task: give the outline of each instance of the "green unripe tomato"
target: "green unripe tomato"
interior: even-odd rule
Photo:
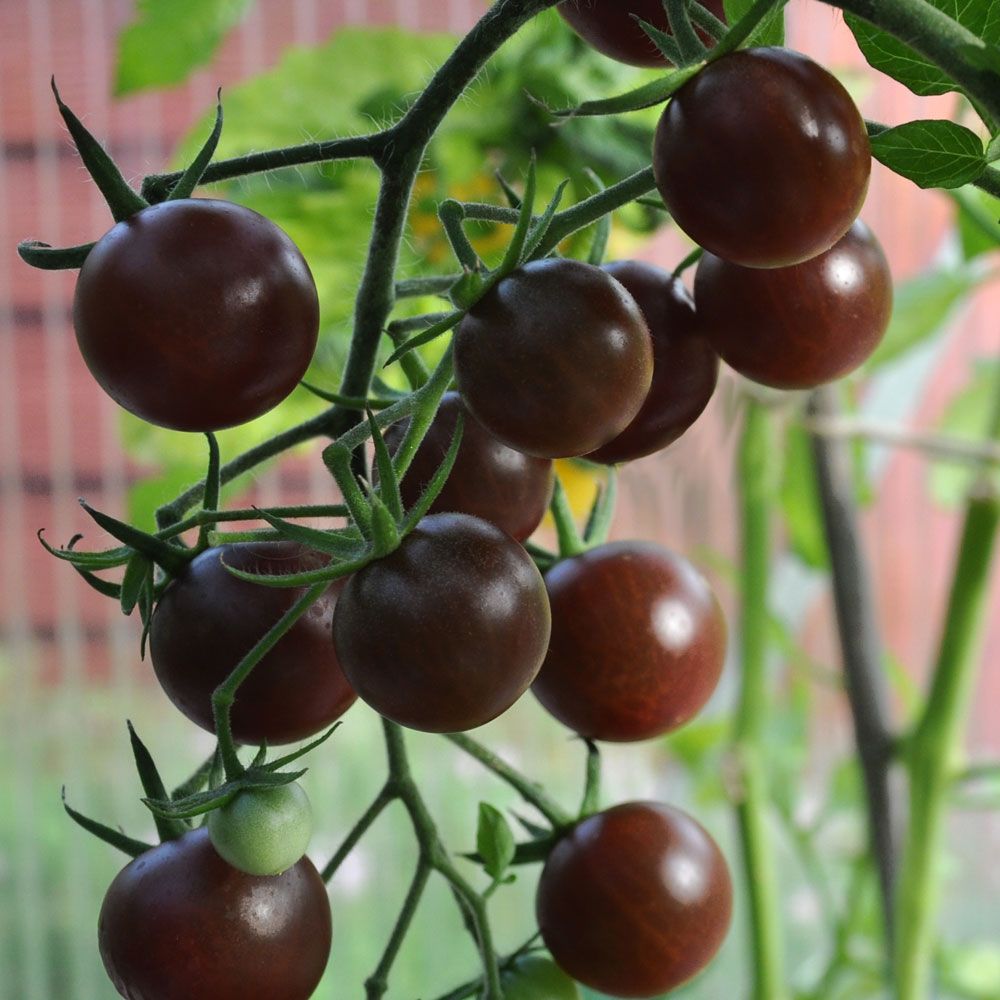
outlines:
[[[511,969],[502,975],[502,985],[504,1000],[582,1000],[579,986],[557,966],[555,962],[547,956],[533,954],[524,956],[517,961]]]
[[[269,788],[249,789],[240,792],[229,803],[211,812],[208,821],[209,836],[217,853],[233,867],[252,875],[267,876],[278,875],[298,862],[308,848],[313,826],[311,806],[305,792],[297,782]]]

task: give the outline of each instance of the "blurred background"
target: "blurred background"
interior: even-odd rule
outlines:
[[[211,740],[174,711],[138,654],[139,626],[38,545],[38,529],[56,545],[83,531],[85,548],[109,545],[76,500],[150,527],[154,508],[203,475],[203,440],[139,425],[102,395],[78,355],[70,320],[74,274],[33,271],[18,260],[14,245],[27,237],[63,246],[97,239],[112,220],[76,156],[51,97],[49,78],[132,180],[180,161],[205,137],[216,88],[222,86],[227,120],[219,156],[369,130],[402,109],[486,6],[476,0],[250,0],[198,4],[124,0],[0,0],[0,829],[0,1000],[95,1000],[113,997],[96,949],[96,919],[104,889],[125,859],[74,827],[60,807],[62,785],[72,806],[141,838],[152,836],[128,750],[125,718],[133,720],[170,784],[179,782],[211,749]],[[877,997],[877,905],[868,871],[863,815],[831,616],[827,570],[798,399],[791,396],[779,406],[784,460],[774,592],[772,772],[778,793],[772,820],[781,869],[790,980],[804,993],[839,962],[825,999]],[[969,188],[952,196],[922,191],[876,164],[864,217],[883,242],[898,284],[896,317],[882,351],[844,387],[844,402],[866,423],[974,439],[982,428],[1000,348],[998,261],[974,220],[1000,208]],[[554,128],[523,92],[525,88],[557,107],[619,92],[647,78],[585,50],[553,13],[521,32],[449,117],[420,178],[401,266],[403,276],[455,270],[434,213],[443,196],[499,201],[494,170],[519,183],[531,148],[538,150],[545,196],[567,175],[576,198],[591,191],[586,166],[609,183],[645,165],[657,111]],[[858,442],[855,458],[897,725],[910,718],[935,651],[967,471],[912,450]],[[613,537],[653,538],[686,554],[705,570],[733,612],[738,552],[733,449],[739,404],[737,380],[727,374],[708,412],[678,445],[625,468]],[[365,251],[377,178],[367,164],[286,171],[220,189],[272,217],[298,241],[313,268],[323,301],[324,337],[310,380],[334,389],[349,334],[349,314]],[[942,998],[1000,998],[1000,812],[1000,782],[955,803],[946,869],[947,895],[938,960]],[[651,796],[689,808],[716,835],[737,867],[725,774],[735,670],[735,661],[706,714],[670,739],[606,751],[608,801]],[[319,998],[355,998],[381,952],[416,857],[405,818],[393,812],[382,818],[331,884],[336,945]],[[839,74],[870,119],[888,123],[965,115],[955,97],[919,98],[866,68],[839,13],[811,0],[792,0],[787,12],[788,42]],[[306,783],[319,817],[312,857],[322,865],[382,784],[380,729],[360,704],[332,740],[312,757]],[[391,980],[392,1000],[435,997],[474,972],[475,957],[446,889],[434,882]],[[582,786],[583,750],[528,697],[479,735],[573,806]],[[417,773],[455,849],[471,849],[479,800],[513,806],[514,796],[438,739],[412,736]],[[302,450],[229,489],[237,504],[330,503],[334,488],[314,447]],[[967,748],[970,762],[1000,756],[1000,592],[993,586],[991,622]],[[675,266],[690,247],[646,209],[618,212],[610,251]],[[742,996],[747,979],[742,905],[719,961],[677,996],[710,1000]],[[501,948],[514,947],[533,931],[533,869],[491,902]],[[224,458],[321,407],[303,390],[256,423],[221,435]],[[595,485],[585,468],[563,468],[574,502],[584,510]],[[505,234],[484,226],[473,235],[484,257],[502,247]]]

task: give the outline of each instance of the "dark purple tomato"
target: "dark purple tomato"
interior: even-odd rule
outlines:
[[[622,261],[606,264],[603,268],[624,286],[640,307],[651,332],[654,356],[653,380],[649,393],[638,414],[624,431],[601,448],[587,456],[590,460],[610,464],[632,460],[657,452],[677,440],[698,418],[712,397],[717,383],[719,367],[718,355],[701,333],[692,298],[680,279],[650,264],[638,261]]]
[[[431,507],[429,513],[448,512],[465,513],[491,522],[522,542],[535,531],[547,510],[553,487],[553,473],[551,460],[530,457],[512,449],[495,438],[471,415],[457,392],[448,392],[444,396],[432,423],[401,483],[402,498],[407,509],[416,503],[444,459],[452,440],[459,414],[463,417],[463,435],[455,463],[443,489]],[[392,451],[402,442],[407,422],[391,426],[384,436]]]
[[[549,651],[532,689],[544,707],[560,722],[586,738],[622,742],[644,740],[670,731],[686,723],[703,707],[717,685],[725,659],[727,632],[723,614],[708,583],[687,560],[651,542],[612,542],[557,563],[545,576],[553,616]]]
[[[726,862],[714,840],[694,819],[678,809],[651,802],[629,802],[586,818],[554,847],[543,869],[536,896],[536,912],[543,941],[560,968],[587,987],[618,997],[655,997],[675,988],[703,969],[715,955],[727,935],[732,909],[732,886]]]
[[[154,670],[166,694],[185,716],[209,732],[215,731],[210,697],[241,660],[305,591],[300,588],[272,588],[240,580],[229,573],[223,564],[256,574],[281,575],[318,569],[327,564],[327,557],[292,541],[229,544],[202,552],[165,590],[153,614],[150,632],[150,651]],[[357,697],[342,671],[329,635],[335,606],[344,582],[338,579],[261,660],[238,689],[231,713],[233,736],[238,742],[280,744],[303,740],[325,729],[348,709]]]
[[[699,264],[694,284],[699,318],[706,335],[728,365],[753,381],[777,388],[806,389],[833,380],[855,369],[872,354],[886,331],[892,311],[893,289],[888,263],[876,238],[865,224],[858,220],[835,246],[823,254],[795,267],[765,270],[744,268],[706,253]]]
[[[712,62],[676,93],[664,111],[654,139],[653,164],[657,185],[675,221],[693,240],[715,255],[748,267],[782,267],[800,263],[828,249],[843,236],[860,211],[867,189],[871,166],[870,146],[864,122],[846,89],[829,72],[801,54],[778,48],[740,50]]]
[[[589,44],[600,52],[619,61],[641,67],[661,67],[670,65],[636,21],[633,14],[670,35],[671,30],[662,0],[567,0],[556,8],[563,17]],[[705,0],[704,5],[718,17],[724,19],[723,0]],[[710,41],[707,35],[699,32],[706,43]]]
[[[99,946],[105,968],[120,996],[134,1000],[309,1000],[323,975],[331,948],[331,913],[325,886],[313,864],[305,857],[278,876],[252,876],[228,865],[213,849],[205,826],[151,849],[128,864],[110,884],[99,916]]]
[[[621,285],[598,267],[568,259],[545,259],[529,263],[502,280],[481,299],[464,318],[454,338],[455,376],[467,408],[491,434],[518,451],[545,459],[585,455],[608,443],[632,421],[647,396],[652,378],[653,358],[650,334],[637,304]]]
[[[268,219],[241,205],[210,199],[188,199],[154,205],[117,224],[93,247],[80,272],[74,300],[74,324],[83,359],[103,389],[122,407],[149,422],[177,430],[209,431],[244,423],[272,409],[294,389],[310,363],[317,341],[319,313],[316,289],[308,265],[290,238]]]
[[[363,700],[385,717],[410,728],[434,732],[464,731],[484,724],[507,710],[531,684],[545,655],[550,631],[550,612],[543,579],[525,550],[506,533],[488,522],[463,514],[443,513],[424,518],[394,552],[359,571],[350,580],[338,600],[333,623],[335,646],[348,678]]]

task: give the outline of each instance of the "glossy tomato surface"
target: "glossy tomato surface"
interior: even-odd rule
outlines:
[[[654,997],[676,988],[707,966],[725,939],[731,918],[732,890],[727,864],[713,839],[694,819],[677,809],[651,802],[630,802],[583,819],[552,851],[543,870],[536,898],[537,917],[543,940],[560,967],[580,983],[616,997]]]
[[[603,54],[622,62],[641,67],[661,67],[670,65],[636,21],[636,16],[668,34],[672,33],[662,0],[567,0],[556,8],[566,21],[592,46]],[[704,5],[720,19],[724,19],[723,0],[706,0]],[[704,42],[709,42],[708,36],[700,32]]]
[[[215,689],[302,594],[302,588],[272,588],[236,579],[222,563],[256,574],[279,575],[318,569],[326,564],[326,556],[290,541],[224,545],[203,551],[163,593],[153,615],[150,632],[150,652],[154,670],[166,694],[183,714],[209,732],[215,732],[210,698]],[[330,637],[334,606],[344,581],[335,581],[313,607],[290,628],[238,689],[231,715],[234,738],[240,742],[280,744],[302,740],[321,731],[347,711],[356,697],[341,668]]]
[[[648,739],[684,725],[702,708],[715,689],[724,664],[727,632],[724,618],[714,594],[702,575],[685,559],[651,542],[612,542],[558,563],[545,575],[552,611],[552,632],[548,654],[532,689],[545,708],[558,720],[581,735],[592,739],[627,742]]]
[[[540,524],[551,498],[554,477],[551,461],[525,455],[498,441],[471,415],[457,392],[448,392],[444,396],[432,423],[401,483],[404,505],[408,508],[416,503],[444,459],[452,440],[459,415],[463,417],[463,434],[455,464],[443,489],[431,507],[429,513],[450,512],[464,513],[490,521],[519,541],[527,539]],[[407,423],[391,426],[384,436],[393,452],[402,441]]]
[[[84,360],[103,389],[125,409],[154,424],[185,431],[209,431],[244,423],[272,409],[294,389],[310,363],[317,341],[319,314],[317,293],[308,265],[290,238],[268,219],[240,205],[209,199],[186,199],[154,205],[117,224],[93,248],[79,273],[73,309],[76,334]]]
[[[131,862],[115,877],[106,894],[99,917],[99,947],[106,970],[120,996],[134,1000],[309,1000],[326,967],[331,945],[331,914],[325,886],[313,864],[305,858],[279,876],[261,877],[244,874],[223,861],[211,845],[206,827],[157,846]]]
[[[680,279],[653,265],[639,261],[621,261],[604,265],[603,269],[621,283],[637,302],[651,331],[654,356],[652,385],[642,408],[625,430],[601,448],[587,456],[591,460],[610,464],[632,460],[657,452],[677,440],[700,416],[714,393],[718,378],[719,358],[712,346],[701,333],[692,298]]]
[[[782,267],[800,263],[830,248],[848,229],[864,204],[872,162],[865,123],[847,91],[831,73],[802,55],[780,48],[755,48],[731,53],[712,63],[677,92],[663,113],[654,139],[653,164],[657,185],[675,221],[694,241],[717,256],[748,267]]]
[[[638,412],[649,390],[654,366],[650,333],[637,304],[621,285],[600,268],[573,260],[553,258],[532,262],[513,272],[485,295],[464,318],[453,341],[457,385],[470,411],[490,433],[517,451],[543,458],[581,456],[597,449],[621,432]]]
[[[362,569],[350,579],[338,601],[334,618],[334,641],[345,672],[362,699],[383,716],[410,728],[435,732],[463,731],[482,725],[508,709],[532,683],[544,657],[550,631],[550,612],[543,579],[525,550],[499,527],[467,515],[446,513],[427,516],[393,553]]]
[[[766,270],[743,268],[706,253],[699,264],[694,285],[698,309],[705,333],[728,365],[752,380],[779,389],[808,389],[847,374],[866,360],[880,343],[892,313],[893,289],[889,265],[878,242],[866,224],[857,221],[840,241],[826,253],[794,267]]]

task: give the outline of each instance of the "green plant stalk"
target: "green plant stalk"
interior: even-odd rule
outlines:
[[[1000,502],[994,490],[969,499],[933,680],[926,706],[907,749],[910,778],[910,819],[901,872],[897,914],[899,936],[896,966],[896,995],[899,1000],[925,1000],[931,996],[931,972],[935,941],[935,919],[941,892],[936,866],[943,845],[947,806],[954,757],[957,753],[974,688],[984,626],[992,559],[1000,516]]]
[[[821,0],[830,5],[852,13],[894,36],[940,67],[966,90],[994,121],[1000,120],[1000,87],[997,75],[976,67],[961,54],[962,46],[984,49],[984,43],[965,27],[926,0]]]
[[[385,808],[395,797],[390,788],[386,786],[381,791],[365,812],[346,836],[328,863],[322,869],[321,876],[324,882],[329,883],[354,848]]]
[[[771,516],[775,487],[772,465],[776,450],[770,413],[760,404],[750,399],[747,405],[739,462],[742,509],[742,676],[734,732],[733,754],[737,765],[738,795],[736,809],[749,907],[750,953],[753,964],[752,1000],[788,1000],[789,994],[784,982],[784,962],[779,897],[772,847],[773,837],[767,821],[770,802],[764,741],[770,715],[770,701],[767,686],[767,658],[769,623],[767,602],[771,545]]]

